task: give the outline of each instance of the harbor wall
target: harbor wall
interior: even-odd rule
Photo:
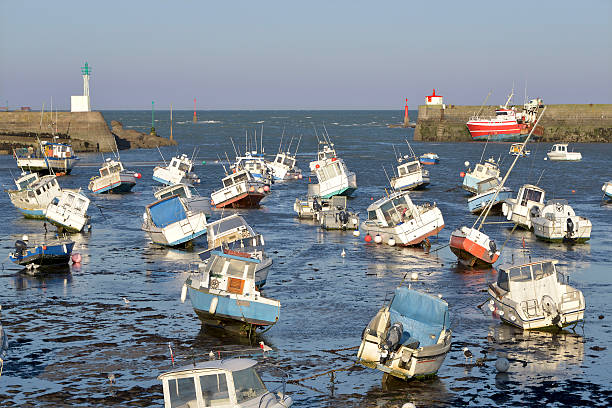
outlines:
[[[558,104],[556,105],[547,105],[547,109],[538,126],[542,132],[542,136],[538,140],[542,142],[564,142],[568,143],[581,142],[612,142],[612,104]],[[419,107],[414,140],[436,142],[454,142],[471,141],[472,139],[466,125],[467,121],[480,110],[482,106],[468,106],[446,105],[444,110],[441,105],[423,105]],[[480,117],[490,117],[495,116],[495,110],[499,106],[485,106],[480,113]]]
[[[109,129],[106,121],[101,112],[47,112],[43,113],[32,111],[14,111],[10,112],[0,112],[0,154],[12,154],[13,149],[19,147],[38,146],[37,135],[42,140],[51,141],[54,134],[58,137],[60,142],[67,142],[71,144],[76,152],[109,152],[115,149],[115,141],[120,148],[142,147],[149,148],[177,143],[168,139],[141,133],[139,144],[137,144],[123,138]]]

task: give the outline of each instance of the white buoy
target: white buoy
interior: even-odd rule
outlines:
[[[498,313],[501,317],[502,316],[506,313],[502,310],[499,310]]]
[[[352,218],[352,224],[355,226],[357,226],[358,222],[359,221],[355,218]]]
[[[209,309],[209,313],[211,314],[215,314],[217,305],[218,305],[218,299],[215,295],[211,301]]]
[[[514,322],[515,320],[516,322],[516,316],[512,315],[510,316],[510,320]]]
[[[505,358],[503,357],[501,357],[497,359],[495,365],[496,369],[500,372],[507,372],[510,366],[510,365],[509,361]]]
[[[465,161],[464,163],[465,167],[467,167],[471,164],[470,163],[469,161]]]
[[[353,236],[358,237],[360,235],[360,231],[358,230],[354,230],[353,232]]]
[[[546,157],[545,156],[544,161],[547,161],[549,159]]]
[[[382,243],[382,238],[378,233],[374,238],[374,242],[378,244]]]
[[[394,238],[392,236],[390,239],[389,237],[388,244],[390,246],[395,246],[396,242]]]
[[[413,272],[411,275],[411,280],[415,281],[418,280],[418,274],[417,272]]]
[[[182,304],[183,303],[184,303],[186,299],[187,293],[187,285],[184,284],[182,287],[181,295],[180,299]]]
[[[22,241],[26,241],[26,243],[29,239],[28,235],[22,235]]]
[[[343,257],[343,259],[346,255],[346,254],[344,247],[341,253],[341,257]]]
[[[488,307],[491,312],[494,312],[495,308],[494,306],[490,304]]]
[[[403,403],[402,408],[416,408],[416,405],[414,403],[410,402],[404,404]]]

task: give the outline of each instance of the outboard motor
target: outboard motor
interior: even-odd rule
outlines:
[[[318,212],[322,210],[322,206],[316,198],[315,197],[313,204],[313,210],[316,212]]]
[[[574,235],[574,224],[571,218],[567,218],[567,222],[566,220],[567,226],[567,237],[570,238]]]
[[[26,251],[27,253],[27,247],[28,249],[27,243],[21,240],[17,240],[15,243],[15,252],[16,254],[25,255]]]
[[[349,220],[349,217],[346,211],[340,211],[338,214],[338,218],[343,227],[347,227],[346,226]]]
[[[490,240],[489,244],[490,250],[491,257],[495,253],[497,249],[496,244],[494,240]]]
[[[539,207],[534,205],[535,206],[532,206],[530,210],[530,214],[531,218],[535,218],[539,216],[540,214],[540,209]]]
[[[403,327],[401,322],[394,323],[388,330],[386,337],[383,344],[383,350],[387,352],[387,355],[395,351],[399,348],[402,335],[403,331]]]

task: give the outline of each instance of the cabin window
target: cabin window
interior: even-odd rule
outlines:
[[[65,206],[71,206],[74,200],[74,196],[70,194],[66,196],[66,199]]]
[[[189,170],[189,165],[185,163],[180,163],[178,167],[179,167],[179,171],[180,170],[187,173],[190,169]]]
[[[476,172],[480,173],[484,172],[483,166],[479,164],[476,167],[475,173]]]
[[[368,211],[368,220],[377,220],[377,216],[376,211]]]
[[[500,270],[498,274],[497,285],[500,288],[504,290],[509,291],[508,273],[504,270]]]
[[[229,396],[226,378],[226,374],[214,374],[212,375],[203,375],[199,377],[204,406],[212,406],[229,404]]]
[[[85,202],[86,201],[80,198],[77,198],[75,206],[76,211],[77,210],[82,210],[80,209],[84,208]]]
[[[109,172],[108,169],[104,168],[105,169],[100,169],[100,173],[102,177],[108,176]]]
[[[497,115],[500,116],[506,116],[507,114],[508,113],[504,111],[500,112],[498,110]]]
[[[406,175],[406,169],[403,165],[402,167],[399,167],[398,171],[400,176],[402,176]]]
[[[261,379],[255,370],[251,367],[246,369],[233,372],[233,376],[236,394],[237,402],[240,403],[256,398],[268,392]]]
[[[509,279],[512,281],[527,281],[531,279],[531,275],[530,273],[529,266],[524,266],[522,267],[515,267],[510,269],[509,272]]]
[[[168,192],[160,194],[159,198],[160,200],[164,198],[168,197],[172,195],[172,192]]]
[[[227,270],[227,275],[240,278],[243,278],[244,272],[244,263],[239,261],[226,261],[227,265],[228,263]]]
[[[180,197],[185,198],[186,196],[186,192],[184,187],[180,187],[182,188],[175,189],[173,192],[173,194],[178,195]]]
[[[282,163],[282,157],[277,157],[276,160],[277,163]]]
[[[543,268],[543,264],[535,264],[537,265],[532,265],[532,269],[535,281],[551,275],[551,271],[547,268]]]
[[[419,166],[417,163],[413,163],[413,164],[407,166],[406,165],[408,174],[416,173],[420,171]]]
[[[223,179],[223,183],[224,187],[227,187],[232,185],[233,183],[233,179],[231,177],[227,177],[229,178]]]
[[[492,168],[488,168],[486,174],[493,177],[497,177],[498,173],[498,171],[497,170]]]
[[[176,160],[172,160],[171,162],[171,166],[174,167],[179,167],[177,166],[177,162]]]
[[[234,177],[234,182],[235,184],[240,182],[247,181],[248,181],[248,177],[246,173],[242,173]]]
[[[191,406],[197,406],[197,398],[194,379],[192,376],[187,378],[171,379],[168,382],[171,405],[172,408]]]
[[[287,158],[285,158],[283,162],[283,164],[291,168],[292,167],[294,166],[295,162],[295,160]]]
[[[529,189],[526,189],[523,195],[523,197],[521,203],[522,206],[526,206],[528,201],[540,202],[541,201],[542,193],[541,191],[537,191]]]
[[[37,195],[41,195],[42,193],[42,188],[38,188],[36,191],[36,193]]]
[[[109,168],[110,173],[117,173],[121,172],[121,166],[118,164],[113,166]]]
[[[554,265],[550,262],[545,263],[541,264],[544,275],[547,276],[552,275],[555,271]]]

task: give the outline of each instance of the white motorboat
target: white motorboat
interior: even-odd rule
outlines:
[[[519,226],[528,230],[532,229],[532,217],[538,216],[545,205],[545,192],[542,188],[528,184],[524,184],[519,190],[516,198],[512,198],[506,199],[502,205],[502,212],[505,217]]]
[[[125,170],[122,163],[120,161],[107,158],[103,165],[99,170],[99,176],[92,177],[88,187],[90,191],[97,194],[106,193],[123,193],[130,192],[136,183],[136,180],[142,176],[138,173]]]
[[[329,199],[329,204],[327,209],[320,208],[322,209],[317,212],[315,217],[319,222],[322,229],[329,230],[355,230],[359,228],[359,214],[350,210],[347,205],[347,197],[343,196],[334,196]]]
[[[349,171],[343,160],[337,157],[333,144],[325,144],[322,150],[318,152],[318,160],[314,161],[310,163],[310,170],[314,172],[318,180],[318,191],[316,195],[322,198],[328,198],[337,195],[351,196],[353,192],[357,189],[356,177],[355,173]]]
[[[51,223],[57,227],[60,232],[65,231],[73,233],[80,232],[89,224],[91,218],[87,215],[87,211],[90,201],[85,195],[74,191],[62,191],[61,195],[53,199],[48,206],[45,213],[46,217]]]
[[[275,180],[291,180],[302,179],[302,171],[296,165],[296,157],[294,153],[293,155],[289,152],[278,152],[272,162],[266,162],[269,169],[270,169]]]
[[[357,356],[358,362],[366,366],[405,380],[413,378],[426,378],[436,375],[451,347],[452,333],[447,302],[436,296],[401,286],[396,289],[393,297],[389,304],[381,308],[364,330],[360,347]]]
[[[282,382],[282,390],[275,394],[267,389],[261,378],[255,369],[257,362],[249,358],[214,360],[181,367],[159,375],[158,379],[162,381],[164,397],[164,408],[210,408],[214,407],[233,408],[286,408],[291,406],[293,401],[290,396],[285,395],[285,377]]]
[[[222,179],[223,188],[215,191],[211,194],[211,205],[215,208],[222,208],[226,207],[235,208],[258,208],[261,200],[265,197],[270,194],[270,185],[265,183],[262,179],[255,179],[248,170],[244,169],[234,170],[234,173],[230,173]]]
[[[386,243],[392,246],[396,245],[407,246],[418,245],[427,240],[429,236],[437,235],[444,227],[444,220],[441,212],[435,203],[425,203],[421,205],[415,205],[410,198],[408,191],[398,191],[381,198],[367,208],[368,219],[361,224],[361,228],[366,234],[366,242],[374,237],[381,237],[373,240],[378,243]]]
[[[193,162],[187,155],[183,154],[182,155],[171,159],[170,164],[164,167],[159,166],[154,168],[153,179],[154,180],[166,185],[170,185],[182,183],[190,184],[199,183],[200,179],[196,174],[192,172]]]
[[[550,160],[557,161],[579,161],[583,158],[580,152],[568,151],[568,144],[554,144],[549,152],[547,152],[547,155]]]
[[[237,156],[234,164],[229,169],[233,171],[247,170],[254,179],[264,182],[266,184],[270,184],[273,182],[274,178],[272,171],[269,167],[269,163],[265,159],[263,153],[259,153],[255,151],[250,152],[246,151],[243,156]]]
[[[430,183],[429,170],[424,169],[418,158],[405,156],[398,158],[397,175],[390,179],[391,187],[395,190],[409,190],[422,188],[426,186]]]
[[[509,153],[510,155],[519,156],[525,157],[530,155],[530,151],[523,148],[523,143],[513,143],[509,149]]]
[[[609,199],[612,199],[612,180],[607,182],[602,186],[602,191],[603,191],[605,196]]]
[[[47,175],[40,177],[37,172],[31,173],[24,172],[15,182],[18,190],[6,190],[13,205],[19,209],[26,218],[44,219],[46,210],[53,199],[60,196],[62,192],[55,175]]]
[[[74,165],[79,158],[75,156],[71,145],[66,143],[39,141],[39,149],[34,150],[34,147],[14,149],[14,155],[17,160],[17,166],[23,170],[27,170],[44,174],[54,174],[59,176],[70,173]]]
[[[499,267],[497,283],[489,283],[488,292],[491,298],[490,307],[491,311],[498,315],[502,321],[525,330],[534,329],[559,328],[575,324],[584,319],[585,300],[581,291],[570,286],[566,275],[559,271],[556,267],[557,261],[546,260],[544,261],[532,262],[522,265],[504,265]]]
[[[492,157],[483,163],[477,163],[473,170],[469,169],[466,171],[463,180],[462,188],[467,191],[473,194],[478,194],[478,183],[489,178],[497,178],[501,183],[500,171],[498,165]]]
[[[166,186],[155,189],[154,196],[159,200],[173,195],[177,195],[182,198],[188,209],[194,212],[204,212],[208,217],[211,213],[211,208],[210,199],[207,197],[200,196],[194,186],[182,183]]]
[[[143,220],[142,229],[147,232],[154,243],[161,245],[173,247],[181,245],[191,245],[193,240],[206,233],[206,227],[207,223],[206,216],[203,212],[195,212],[188,209],[183,200],[177,195],[173,195],[162,199],[148,205],[143,215]]]
[[[543,208],[538,216],[531,218],[534,233],[538,239],[551,242],[573,242],[580,243],[585,242],[590,239],[592,224],[590,220],[584,217],[577,216],[572,208],[566,200],[549,200]]]

